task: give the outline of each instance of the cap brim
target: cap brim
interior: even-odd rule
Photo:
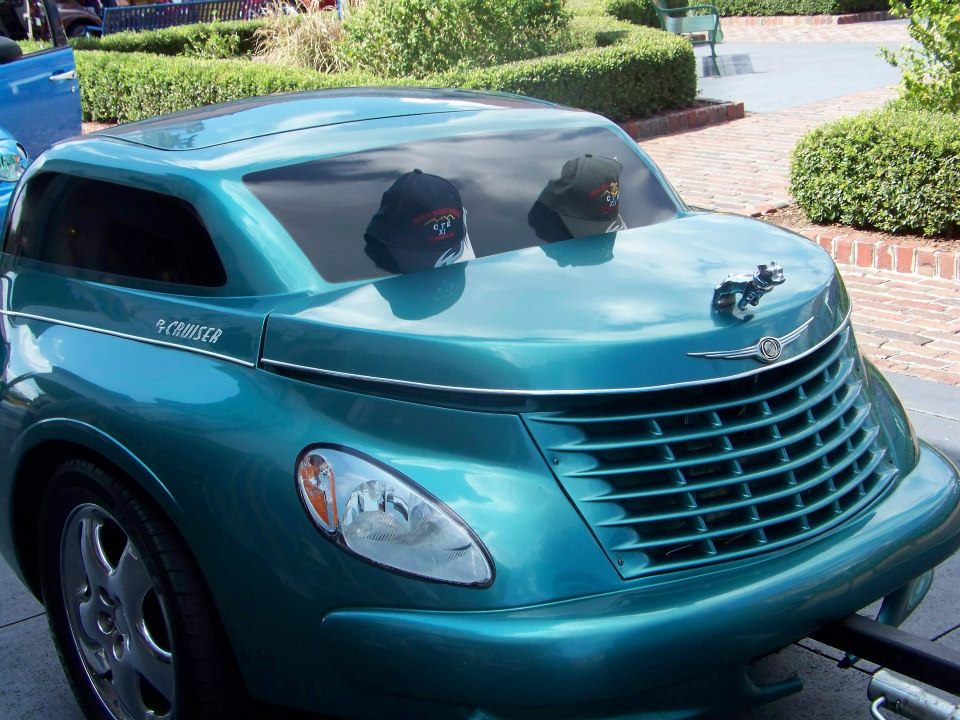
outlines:
[[[387,250],[401,273],[410,273],[451,264],[461,259],[464,253],[464,245],[462,241],[455,246],[439,245],[433,248],[417,249],[399,246],[387,246]]]
[[[587,219],[558,213],[563,223],[574,238],[585,237],[605,234],[615,232],[626,229],[625,223],[619,214],[609,219],[597,220]]]

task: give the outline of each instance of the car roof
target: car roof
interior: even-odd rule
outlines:
[[[94,134],[160,150],[179,151],[195,150],[293,131],[385,118],[498,110],[544,109],[561,107],[549,102],[501,93],[482,93],[459,90],[418,88],[343,88],[245,99],[186,111],[103,130]]]

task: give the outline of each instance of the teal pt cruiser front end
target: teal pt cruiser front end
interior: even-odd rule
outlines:
[[[960,546],[960,482],[951,462],[916,438],[890,386],[856,349],[847,295],[831,258],[805,239],[756,220],[691,211],[628,136],[598,116],[519,97],[436,90],[360,89],[246,100],[122,126],[59,145],[33,162],[18,186],[3,235],[0,552],[45,605],[66,673],[88,718],[239,718],[255,701],[317,713],[357,718],[677,718],[717,715],[797,691],[796,680],[766,686],[751,679],[750,663],[881,598],[892,598],[883,620],[898,623],[922,596],[931,570]]]

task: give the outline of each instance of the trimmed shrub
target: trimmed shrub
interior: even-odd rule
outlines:
[[[608,16],[618,20],[651,27],[659,28],[660,24],[652,4],[647,0],[567,0],[566,6],[575,17],[582,16]],[[663,0],[662,4],[669,4],[668,0]]]
[[[21,40],[17,42],[20,46],[23,53],[25,55],[47,49],[50,47],[50,43],[42,41],[32,40]]]
[[[238,60],[206,60],[135,53],[77,52],[77,59],[85,119],[103,121],[130,121],[198,106],[246,97],[310,89],[366,85],[418,85],[512,92],[579,107],[616,118],[648,115],[660,109],[687,106],[693,102],[697,90],[693,50],[686,40],[659,31],[636,27],[628,42],[607,48],[595,48],[479,69],[460,69],[423,78],[379,78],[359,72],[325,74],[298,68],[267,65]]]
[[[662,109],[690,106],[696,97],[696,76],[691,47],[686,40],[655,30],[638,27],[633,40],[611,47],[590,49],[499,66],[444,74],[430,79],[435,84],[481,90],[496,90],[540,98],[593,111],[611,118],[644,117]]]
[[[888,9],[888,0],[714,0],[722,16],[761,16],[790,15],[843,14]]]
[[[71,45],[78,50],[98,50],[125,53],[142,52],[173,56],[180,55],[198,57],[241,57],[253,55],[256,46],[255,33],[265,24],[265,20],[254,20],[207,23],[178,26],[149,31],[134,32],[130,31],[111,34],[101,38],[85,37],[71,39]]]
[[[886,109],[826,124],[805,135],[793,152],[791,166],[791,192],[798,203],[812,220],[819,222],[835,222],[892,232],[919,232],[925,235],[956,235],[960,229],[960,117],[951,114],[893,109]]]
[[[340,48],[349,66],[370,71],[384,77],[412,75],[419,77],[459,67],[479,67],[550,54],[566,47],[564,32],[568,19],[561,0],[370,0],[365,7],[351,14],[344,23],[344,40]]]
[[[654,8],[652,4],[646,0],[605,0],[606,13],[620,20],[652,27],[660,27],[659,21]]]
[[[571,45],[576,48],[583,48],[606,47],[627,42],[633,37],[636,30],[636,26],[628,22],[617,20],[608,16],[575,16],[570,19],[569,29]]]
[[[912,0],[912,11],[902,0],[892,0],[892,13],[901,17],[910,16],[908,31],[918,47],[907,45],[895,52],[882,48],[883,56],[902,71],[901,98],[905,103],[920,108],[953,112],[960,112],[960,3],[956,0]]]
[[[85,120],[125,122],[234,99],[314,88],[375,84],[375,80],[369,77],[347,73],[328,75],[304,69],[269,65],[240,60],[210,60],[139,53],[123,53],[81,50],[76,56]]]

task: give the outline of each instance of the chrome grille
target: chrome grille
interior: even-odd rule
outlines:
[[[882,442],[879,425],[863,386],[862,368],[848,326],[827,344],[806,357],[745,378],[694,387],[616,397],[558,411],[527,414],[523,417],[562,485],[623,577],[689,568],[764,552],[812,537],[842,523],[874,502],[898,473]]]

